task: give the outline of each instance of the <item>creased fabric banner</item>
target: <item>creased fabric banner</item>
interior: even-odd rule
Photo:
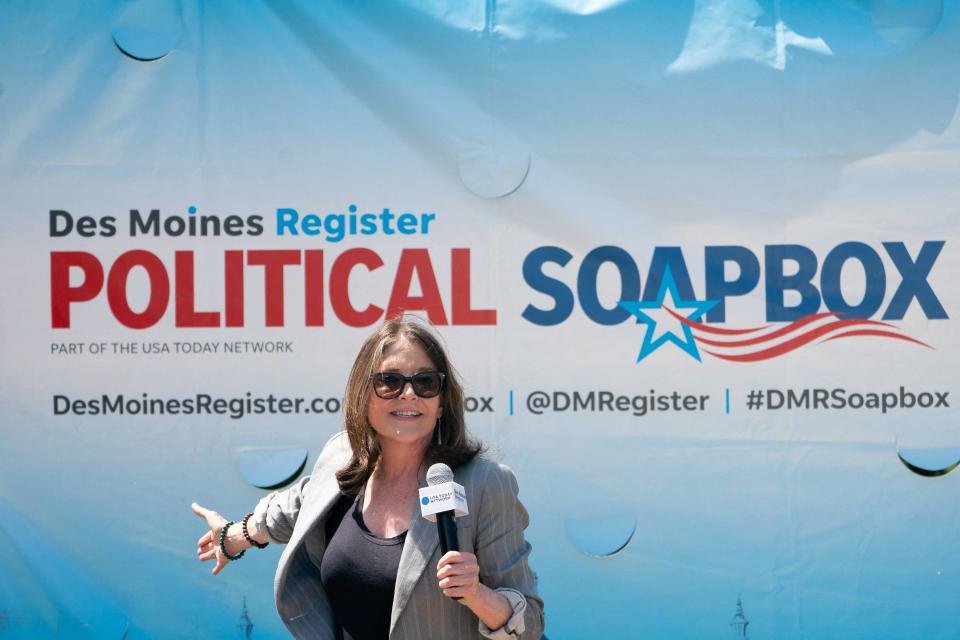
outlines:
[[[466,384],[469,427],[518,476],[550,640],[591,638],[956,639],[960,581],[960,438],[957,389],[960,186],[960,4],[955,0],[784,0],[373,2],[278,0],[239,3],[149,2],[5,3],[0,10],[0,206],[2,210],[0,316],[0,638],[268,638],[286,633],[272,603],[272,579],[280,548],[251,552],[214,579],[194,555],[203,524],[188,509],[193,499],[236,519],[266,493],[309,472],[324,441],[340,428],[345,377],[363,339],[388,316],[413,312],[438,327]]]

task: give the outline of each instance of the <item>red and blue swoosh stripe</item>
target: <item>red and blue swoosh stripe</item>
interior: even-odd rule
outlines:
[[[825,342],[844,338],[869,336],[905,341],[929,348],[930,345],[902,333],[893,324],[861,318],[843,318],[838,312],[825,312],[808,315],[785,326],[770,331],[770,325],[735,329],[717,327],[684,317],[667,307],[663,306],[670,314],[692,330],[697,343],[705,347],[700,350],[714,357],[735,362],[754,362],[772,359],[791,352],[814,342]],[[723,349],[723,351],[712,351],[710,347]]]

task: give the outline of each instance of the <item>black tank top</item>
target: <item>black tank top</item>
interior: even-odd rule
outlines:
[[[395,584],[406,531],[392,538],[382,538],[371,532],[363,522],[362,513],[363,490],[354,500],[342,494],[325,522],[327,545],[320,563],[320,578],[334,611],[338,640],[384,640],[388,638]]]

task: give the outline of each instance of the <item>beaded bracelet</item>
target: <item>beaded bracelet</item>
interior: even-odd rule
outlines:
[[[237,523],[231,521],[226,523],[221,529],[219,536],[219,545],[223,554],[227,559],[232,561],[240,559],[244,554],[246,550],[241,550],[238,554],[231,556],[227,551],[225,547],[225,540],[227,529],[232,525]]]
[[[252,512],[245,515],[242,521],[242,532],[245,538],[251,545],[256,547],[262,549],[268,546],[269,542],[259,543],[252,539],[249,533],[248,528],[248,523],[249,519],[253,516]]]

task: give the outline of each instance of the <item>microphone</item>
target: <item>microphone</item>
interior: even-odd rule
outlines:
[[[449,551],[459,551],[459,541],[455,518],[469,514],[464,488],[453,481],[454,475],[449,466],[442,463],[435,463],[429,468],[427,474],[427,486],[419,490],[421,510],[422,516],[437,524],[442,556]]]
[[[466,514],[456,512],[456,506],[455,502],[451,505],[446,504],[448,500],[447,496],[455,493],[454,488],[448,485],[455,485],[463,495],[463,487],[453,482],[454,476],[452,471],[448,465],[441,463],[437,463],[428,468],[427,479],[428,488],[436,490],[428,496],[428,503],[424,502],[421,494],[421,509],[424,517],[436,522],[440,541],[441,555],[451,550],[459,552],[459,543],[455,517]],[[446,509],[441,511],[435,511],[429,515],[425,512],[432,501],[438,509]],[[466,503],[464,495],[463,502],[465,511]],[[429,500],[430,495],[434,500]]]

